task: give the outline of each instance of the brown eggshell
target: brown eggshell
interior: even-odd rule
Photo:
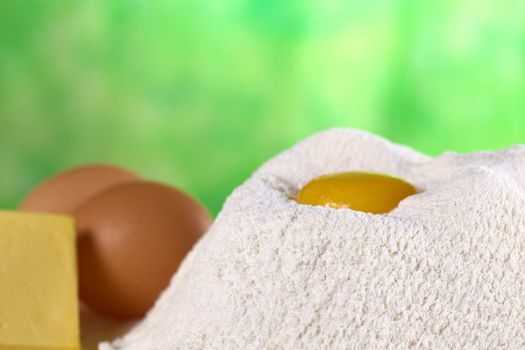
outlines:
[[[18,208],[23,211],[43,212],[71,214],[86,201],[93,196],[115,185],[139,180],[138,176],[124,169],[118,167],[106,165],[90,165],[72,169],[61,173],[47,180],[30,192],[22,202]]]
[[[102,313],[118,317],[133,317],[142,316],[151,308],[163,289],[168,286],[170,280],[182,260],[195,243],[208,228],[211,223],[211,217],[204,208],[187,195],[171,187],[151,182],[135,182],[114,187],[94,197],[76,211],[78,238],[78,258],[80,298],[94,309]]]

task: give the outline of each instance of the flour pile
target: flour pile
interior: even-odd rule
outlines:
[[[364,132],[336,129],[314,135],[266,163],[229,197],[212,228],[187,257],[181,268],[144,322],[122,339],[100,346],[104,350],[245,349],[488,349],[525,347],[525,147],[518,146],[497,152],[481,152],[463,155],[448,152],[434,159]],[[403,200],[397,209],[386,215],[375,215],[350,210],[300,205],[290,198],[311,179],[324,174],[353,170],[380,172],[397,176],[415,185],[420,193]]]

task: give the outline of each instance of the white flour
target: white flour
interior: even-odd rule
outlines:
[[[101,349],[150,350],[205,349],[525,349],[525,147],[519,146],[498,152],[482,152],[463,155],[448,153],[433,159],[366,133],[350,130],[330,130],[311,137],[268,162],[230,196],[212,228],[189,255],[165,292],[144,322],[121,340],[101,345]],[[300,205],[290,199],[309,180],[320,175],[347,170],[375,171],[399,176],[415,185],[421,193],[406,199],[389,215],[375,215],[349,210]]]

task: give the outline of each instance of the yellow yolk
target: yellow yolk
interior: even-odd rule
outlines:
[[[298,203],[311,205],[324,206],[334,208],[349,208],[354,210],[377,214],[387,213],[397,207],[400,201],[407,197],[416,193],[415,188],[410,184],[398,178],[381,174],[362,172],[343,172],[319,177],[311,181],[298,192],[296,199]]]

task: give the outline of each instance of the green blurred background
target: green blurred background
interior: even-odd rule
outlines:
[[[315,131],[335,126],[363,128],[433,155],[448,149],[463,151],[498,148],[525,142],[525,1],[502,1],[330,0],[326,1],[226,0],[106,1],[25,0],[0,2],[0,208],[14,208],[22,196],[42,179],[71,166],[92,162],[107,162],[123,165],[153,179],[169,182],[191,192],[215,214],[230,191],[268,158]]]

